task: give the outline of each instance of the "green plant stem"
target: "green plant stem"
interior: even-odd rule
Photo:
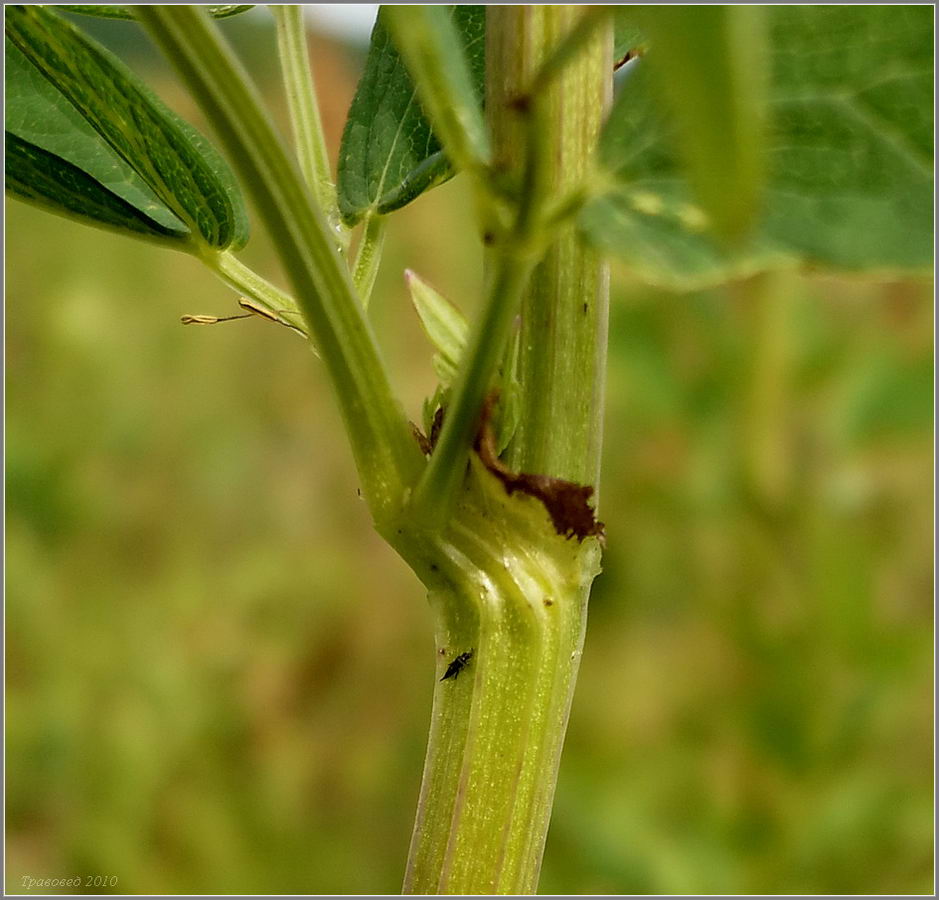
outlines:
[[[239,260],[230,251],[223,251],[216,254],[202,254],[202,260],[226,283],[240,293],[251,299],[266,311],[305,331],[306,324],[294,298],[270,283]]]
[[[419,535],[407,557],[426,582],[437,620],[437,679],[443,677],[450,661],[460,653],[474,652],[464,674],[436,683],[428,751],[404,886],[404,893],[447,894],[532,893],[536,890],[569,710],[581,654],[589,587],[599,568],[599,547],[594,539],[580,544],[555,534],[539,501],[506,493],[502,485],[474,457],[453,518],[442,531]]]
[[[368,216],[365,223],[353,267],[353,283],[364,308],[368,307],[373,287],[380,265],[384,242],[385,226],[385,218],[374,214]]]
[[[425,465],[392,390],[375,341],[327,223],[272,128],[250,80],[204,12],[191,6],[135,6],[136,14],[178,70],[225,145],[276,247],[311,333],[330,374],[338,398],[367,501],[379,530],[386,530],[406,502],[406,493]]]
[[[309,56],[303,17],[303,5],[275,5],[270,7],[276,23],[278,48],[288,105],[301,172],[330,223],[339,223],[335,186],[332,180],[327,150]]]
[[[778,272],[767,272],[731,286],[729,292],[737,307],[747,334],[746,387],[742,397],[740,426],[742,454],[741,471],[750,501],[764,512],[776,515],[783,511],[793,495],[791,460],[796,456],[791,445],[791,337],[793,298],[796,294],[795,276],[792,271],[783,270]]]
[[[592,6],[584,10],[574,26],[567,33],[562,41],[556,44],[550,54],[539,64],[526,92],[529,95],[543,95],[550,85],[564,70],[569,62],[575,61],[588,41],[595,36],[596,32],[609,22],[615,8],[611,6]]]
[[[507,250],[500,255],[482,316],[474,323],[453,390],[453,398],[445,414],[443,428],[425,473],[415,489],[412,504],[412,514],[425,528],[438,528],[444,525],[451,511],[455,495],[465,476],[467,459],[478,424],[481,409],[493,377],[509,341],[521,294],[535,261],[531,256],[514,250]],[[519,235],[517,247],[523,249],[524,237]]]
[[[609,270],[598,254],[586,248],[569,226],[550,246],[534,272],[522,300],[518,367],[516,374],[521,385],[519,426],[507,454],[509,467],[596,486],[599,476],[609,288]],[[598,18],[596,12],[573,6],[557,7],[498,7],[490,12],[496,30],[494,51],[503,62],[503,77],[488,84],[487,109],[503,109],[534,78],[539,92],[530,99],[543,119],[540,131],[551,135],[552,152],[543,154],[543,178],[555,195],[563,196],[588,183],[600,129],[611,98],[611,34],[609,17]],[[526,123],[503,115],[492,120],[495,164],[511,172],[522,166],[519,133]],[[578,52],[553,79],[545,79],[543,65],[557,52],[548,48],[563,47],[576,34]],[[532,48],[530,53],[518,53],[518,46]]]
[[[414,496],[415,518],[397,546],[428,586],[437,621],[438,679],[458,654],[474,652],[464,674],[437,683],[425,771],[404,887],[405,893],[532,893],[536,890],[569,710],[581,653],[590,583],[599,569],[600,548],[595,537],[580,542],[557,535],[540,500],[517,493],[511,494],[470,449],[483,399],[495,369],[517,349],[530,357],[531,347],[509,344],[519,307],[533,319],[522,331],[528,344],[544,339],[555,344],[548,363],[535,366],[529,358],[525,416],[532,415],[539,386],[552,403],[562,451],[545,459],[553,469],[587,475],[595,485],[606,315],[605,276],[598,260],[574,244],[558,252],[558,264],[544,268],[540,287],[528,279],[547,243],[543,216],[558,173],[558,157],[583,173],[594,151],[597,132],[592,126],[583,140],[567,128],[567,116],[574,115],[573,129],[584,124],[572,107],[585,96],[593,98],[598,123],[610,91],[609,32],[601,27],[555,83],[576,92],[571,106],[537,97],[518,103],[539,64],[573,27],[580,13],[570,7],[513,7],[487,9],[487,110],[494,139],[494,164],[520,199],[512,230],[496,235],[487,275],[491,287],[481,320],[474,326],[436,448]],[[576,302],[577,317],[558,314],[572,359],[564,364],[560,339],[541,309]],[[572,379],[583,405],[576,410],[565,406],[562,378]],[[524,458],[542,459],[535,429],[523,435]],[[568,441],[561,432],[571,428],[576,436]],[[587,301],[577,291],[587,285]]]
[[[449,159],[457,170],[467,172],[488,187],[489,138],[476,94],[473,89],[468,65],[448,7],[432,5],[407,6],[388,5],[384,9],[385,22],[411,74],[423,106],[428,115]]]

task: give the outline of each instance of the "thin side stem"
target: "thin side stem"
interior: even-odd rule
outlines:
[[[453,399],[445,414],[443,428],[425,473],[415,489],[412,504],[412,514],[425,528],[436,528],[444,524],[450,512],[455,493],[465,477],[466,463],[482,406],[494,375],[509,341],[520,298],[535,261],[532,257],[506,251],[500,256],[490,292],[482,315],[475,323],[453,391]]]
[[[466,172],[483,181],[484,190],[488,190],[489,137],[477,97],[473,88],[465,55],[452,20],[452,13],[447,7],[430,5],[412,6],[389,5],[384,8],[385,21],[413,79],[423,106],[429,117],[449,159],[457,170]]]
[[[224,281],[232,288],[249,298],[273,316],[284,319],[293,326],[305,331],[306,324],[294,298],[269,282],[239,260],[230,252],[224,251],[210,256],[203,256],[204,262]]]
[[[393,392],[375,340],[324,217],[273,130],[254,87],[204,11],[188,6],[135,6],[136,14],[177,69],[225,145],[267,228],[294,289],[295,295],[334,385],[362,483],[363,492],[379,530],[386,529],[406,501],[406,492],[425,464]]]
[[[385,227],[385,218],[377,215],[370,215],[366,220],[360,240],[353,268],[353,283],[364,308],[368,307],[372,290],[380,265],[384,243]]]
[[[339,222],[335,185],[332,180],[326,144],[309,55],[303,16],[304,7],[300,5],[275,5],[270,8],[276,22],[278,51],[299,164],[306,183],[310,187],[329,222]]]

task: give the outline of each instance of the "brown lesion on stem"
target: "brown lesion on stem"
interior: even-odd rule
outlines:
[[[580,484],[545,475],[512,472],[499,458],[496,448],[495,434],[492,425],[493,410],[498,398],[498,392],[491,392],[484,403],[475,442],[475,449],[484,465],[500,480],[510,496],[517,491],[534,497],[541,501],[547,510],[557,533],[567,538],[574,537],[581,543],[586,537],[595,536],[603,543],[605,535],[603,523],[597,520],[589,501],[594,493],[593,486]]]

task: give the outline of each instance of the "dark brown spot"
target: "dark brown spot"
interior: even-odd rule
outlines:
[[[491,421],[493,409],[498,395],[494,392],[487,397],[481,413],[475,448],[484,465],[501,481],[509,495],[517,491],[533,496],[542,502],[548,512],[557,533],[565,537],[576,537],[579,542],[589,536],[595,536],[603,542],[604,537],[604,527],[602,522],[597,521],[589,501],[594,492],[594,487],[582,485],[549,476],[524,473],[514,473],[505,466],[498,457]]]
[[[644,47],[640,45],[640,46],[631,49],[622,57],[614,62],[613,72],[615,72],[631,60],[642,56],[645,51]]]
[[[543,600],[544,607],[548,607],[552,606],[554,601],[550,598],[545,597]]]
[[[436,408],[431,426],[429,441],[431,452],[436,445],[443,425],[445,411],[443,406]]]
[[[531,97],[526,94],[521,94],[511,99],[508,103],[508,108],[520,114],[524,115],[528,113],[531,107]]]
[[[485,246],[494,246],[496,238],[494,232],[487,230],[482,237],[482,241]]]
[[[412,433],[418,444],[423,454],[427,456],[431,454],[433,447],[432,441],[428,439],[414,422],[409,421]]]
[[[588,312],[588,306],[587,302],[584,302],[582,308],[583,313],[585,316]]]

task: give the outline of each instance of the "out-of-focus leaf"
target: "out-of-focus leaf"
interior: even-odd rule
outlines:
[[[644,38],[638,27],[633,7],[626,5],[614,7],[614,61],[620,61],[631,51],[635,50],[644,43]]]
[[[709,233],[707,216],[693,199],[673,127],[665,115],[644,60],[632,63],[602,140],[602,161],[620,184],[616,190],[586,207],[581,226],[592,241],[621,258],[640,278],[681,289],[716,283],[771,267],[802,263],[844,270],[926,269],[932,262],[932,122],[933,24],[929,6],[777,6],[768,7],[773,74],[769,91],[770,123],[767,142],[767,179],[757,229],[747,242],[730,250],[722,248]]]
[[[338,196],[341,214],[348,225],[354,224],[367,213],[387,213],[407,204],[429,188],[452,177],[454,171],[444,155],[418,100],[416,90],[384,24],[385,15],[381,10],[372,35],[366,65],[350,109],[341,144],[338,168]],[[482,103],[484,71],[485,8],[476,4],[450,7],[469,66],[473,87]]]
[[[665,4],[632,8],[649,40],[648,68],[674,119],[679,148],[695,195],[719,237],[738,238],[752,224],[762,185],[764,162],[764,136],[768,49],[765,31],[766,7],[742,5],[719,5],[679,6]]]
[[[6,35],[19,53],[7,73],[7,130],[24,141],[85,171],[91,177],[162,226],[174,231],[176,219],[211,247],[241,246],[247,238],[247,217],[238,187],[227,165],[206,139],[162,104],[119,60],[53,13],[39,6],[11,6],[6,9]],[[74,212],[74,178],[63,186],[62,205]],[[50,167],[45,185],[46,192],[54,190]],[[96,205],[91,204],[85,214],[92,217]],[[46,205],[56,198],[46,195]],[[105,224],[116,227],[110,218]]]
[[[132,7],[116,5],[112,6],[94,5],[59,5],[59,9],[75,13],[102,18],[133,20],[135,16]],[[212,18],[225,18],[236,15],[254,8],[254,5],[217,5],[204,7]]]
[[[454,305],[412,271],[407,269],[405,277],[412,301],[425,332],[437,351],[433,359],[434,368],[443,388],[449,388],[454,380],[467,339],[468,327],[465,317]]]
[[[172,241],[185,240],[190,232],[180,222],[176,229],[147,216],[142,210],[106,188],[82,169],[53,154],[23,140],[11,133],[6,134],[6,190],[13,196],[62,214],[78,218],[86,223],[135,233],[141,236]]]

